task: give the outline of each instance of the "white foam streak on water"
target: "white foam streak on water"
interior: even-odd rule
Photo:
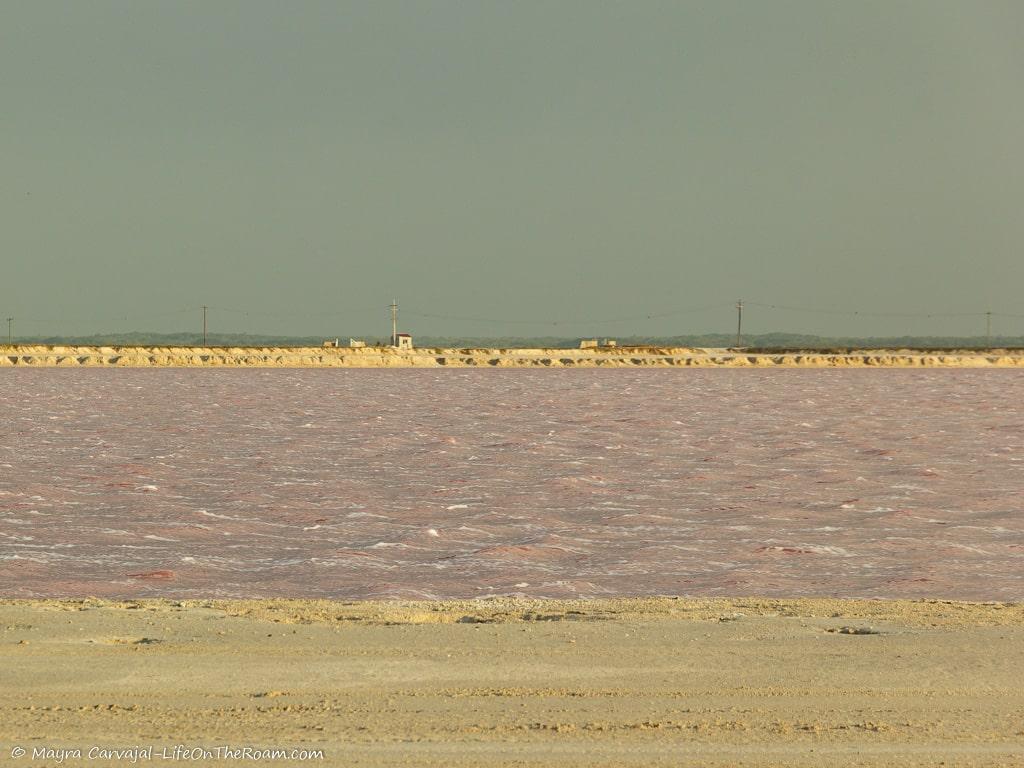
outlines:
[[[1024,600],[1024,414],[1024,378],[1016,371],[944,370],[428,371],[406,370],[100,370],[9,370],[0,374],[0,406],[9,419],[0,455],[0,594],[11,596],[181,596],[469,597],[506,594],[558,597],[650,594],[923,597]]]

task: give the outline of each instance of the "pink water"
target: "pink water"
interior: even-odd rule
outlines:
[[[555,597],[670,594],[715,595],[929,597],[992,600],[1024,600],[1024,376],[1014,371],[942,370],[443,370],[47,370],[10,370],[0,374],[0,402],[6,421],[0,440],[0,596],[146,596],[467,597],[514,594]]]

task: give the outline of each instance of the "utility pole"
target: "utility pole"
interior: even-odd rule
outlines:
[[[987,310],[986,315],[986,347],[991,348],[991,320],[992,312]]]
[[[392,327],[391,346],[397,346],[397,314],[398,308],[397,299],[395,298],[390,306],[392,318]]]
[[[12,343],[12,328],[13,318],[11,317],[6,318],[8,326],[8,344],[11,345]]]
[[[207,314],[208,308],[205,304],[202,308],[203,310],[203,347],[207,346]]]
[[[742,316],[743,304],[742,300],[738,300],[736,306],[736,307],[738,313],[737,326],[736,348],[742,347]]]

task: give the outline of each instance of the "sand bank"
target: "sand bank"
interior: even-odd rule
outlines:
[[[864,350],[838,354],[814,352],[769,354],[755,354],[725,349],[683,348],[525,349],[421,349],[409,351],[389,348],[251,347],[97,347],[18,345],[0,347],[0,367],[30,366],[35,367],[321,367],[328,368],[439,367],[554,368],[577,367],[787,367],[808,368],[831,367],[1024,367],[1024,355],[1018,350],[961,351],[946,353],[929,353],[911,350]]]
[[[443,603],[292,601],[5,601],[0,604],[0,738],[7,758],[13,747],[64,749],[189,745],[324,750],[319,765],[795,766],[1022,765],[1024,733],[1024,605],[920,601],[661,599],[559,602],[502,599]],[[65,764],[124,765],[117,760],[68,760]],[[25,759],[9,764],[50,765],[56,761]]]

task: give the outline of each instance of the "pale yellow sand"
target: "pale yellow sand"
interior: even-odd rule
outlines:
[[[1019,351],[985,350],[934,353],[903,349],[854,351],[847,354],[815,353],[751,354],[723,349],[684,348],[531,349],[419,349],[407,352],[389,348],[260,348],[104,347],[23,345],[0,346],[0,367],[307,367],[320,368],[438,367],[554,368],[577,367],[887,367],[1004,368],[1024,367],[1024,356]]]
[[[89,747],[198,745],[323,750],[325,759],[308,763],[266,760],[259,765],[614,766],[799,766],[1024,766],[1024,605],[899,601],[654,599],[575,602],[484,601],[437,603],[357,603],[290,601],[103,602],[5,601],[0,604],[0,759],[2,765],[55,765],[55,757],[30,759],[33,748],[81,749],[83,759],[66,759],[64,765],[126,765],[87,757]],[[11,758],[17,746],[30,754]]]

